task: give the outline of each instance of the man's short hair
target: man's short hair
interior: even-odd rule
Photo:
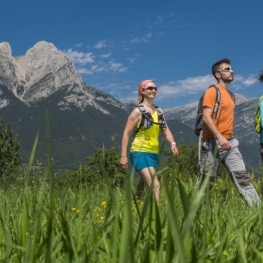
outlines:
[[[215,75],[216,72],[219,72],[220,68],[220,65],[224,63],[229,64],[229,66],[231,62],[228,58],[224,58],[220,60],[213,64],[212,68],[212,72],[213,76],[217,79]]]
[[[263,71],[259,73],[259,77],[258,78],[261,83],[263,82]]]

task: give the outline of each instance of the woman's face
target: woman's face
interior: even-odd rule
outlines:
[[[157,92],[157,88],[154,82],[149,82],[144,88],[142,94],[146,97],[151,98],[155,98]]]

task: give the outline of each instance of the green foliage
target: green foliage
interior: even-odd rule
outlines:
[[[180,143],[178,146],[179,155],[175,157],[172,154],[171,150],[169,149],[165,149],[164,151],[164,155],[167,156],[167,161],[166,165],[169,167],[175,167],[177,171],[185,176],[196,176],[199,172],[197,163],[198,161],[198,155],[197,146],[186,147],[188,146],[184,143]]]
[[[18,152],[20,145],[18,138],[13,136],[9,123],[7,127],[1,120],[0,127],[0,175],[2,178],[6,176],[8,176],[15,171],[20,164],[21,162]]]
[[[206,196],[206,202],[202,202],[204,198],[203,192],[209,180],[206,180],[200,191],[193,191],[195,178],[179,173],[174,173],[173,167],[164,167],[173,177],[163,177],[160,202],[156,203],[151,186],[147,192],[143,201],[134,198],[133,174],[125,179],[124,189],[114,187],[115,174],[124,170],[119,171],[119,158],[115,147],[108,149],[103,148],[95,150],[94,156],[88,158],[89,166],[82,167],[72,173],[68,172],[54,177],[61,178],[69,187],[65,188],[60,185],[61,181],[55,180],[52,188],[54,176],[51,166],[45,171],[37,167],[33,168],[33,159],[36,146],[35,142],[26,172],[22,176],[25,184],[2,190],[0,185],[1,198],[0,203],[0,262],[7,262],[152,262],[252,262],[262,262],[263,258],[262,234],[263,230],[262,218],[262,206],[250,208],[240,197],[232,185],[224,182],[230,178],[219,178],[214,187]],[[191,150],[184,146],[180,146],[184,156],[181,161],[182,163]],[[257,190],[261,186],[252,180]],[[41,175],[42,170],[45,176]]]
[[[126,176],[126,171],[122,169],[119,164],[120,154],[116,152],[116,145],[108,149],[101,147],[94,150],[94,155],[87,157],[88,165],[81,166],[81,167],[72,171],[67,171],[63,172],[56,177],[56,182],[57,180],[59,186],[64,188],[67,187],[86,187],[92,190],[96,189],[100,189],[105,186],[104,178],[105,174],[109,179],[110,182],[113,187],[122,187]]]
[[[92,170],[99,173],[102,177],[102,172],[105,171],[106,173],[113,182],[114,186],[119,185],[121,186],[125,177],[126,171],[121,168],[119,163],[120,159],[120,154],[116,153],[117,146],[116,145],[108,149],[104,149],[104,144],[102,148],[95,149],[95,152],[93,156],[87,157],[89,167]]]
[[[202,192],[193,192],[194,179],[190,177],[175,174],[170,178],[164,178],[160,202],[156,204],[151,187],[142,201],[133,198],[134,189],[131,180],[126,180],[125,189],[113,190],[112,184],[107,184],[104,179],[104,186],[94,191],[88,191],[84,188],[72,188],[65,191],[57,190],[53,193],[47,181],[43,181],[39,184],[32,183],[29,188],[26,184],[21,188],[9,189],[1,192],[0,207],[0,262],[7,262],[137,262],[215,262],[262,262],[263,256],[262,234],[263,230],[262,218],[262,207],[249,208],[242,200],[236,191],[220,177],[214,189],[207,195],[206,202],[202,203],[203,196]],[[227,203],[217,187],[227,189]],[[258,188],[257,182],[252,183]]]

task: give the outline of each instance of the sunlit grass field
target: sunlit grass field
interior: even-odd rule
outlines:
[[[135,198],[134,191],[136,178],[133,171],[127,172],[123,188],[113,187],[105,168],[101,165],[102,182],[97,185],[82,184],[84,176],[80,169],[76,179],[77,184],[71,183],[60,184],[63,175],[59,176],[53,172],[50,148],[48,144],[48,161],[47,168],[39,170],[33,164],[37,141],[37,137],[29,161],[28,166],[17,175],[13,183],[3,179],[0,188],[0,262],[66,262],[94,262],[131,263],[210,262],[263,262],[263,239],[262,204],[258,207],[250,207],[241,199],[229,178],[224,176],[219,177],[212,190],[204,196],[205,189],[208,181],[204,183],[200,191],[193,191],[196,180],[196,175],[188,176],[178,173],[175,167],[162,167],[158,173],[161,183],[161,195],[160,202],[156,203],[152,189],[147,189],[142,199]],[[251,176],[251,180],[257,191],[261,192],[262,180],[256,180]]]
[[[161,177],[161,198],[159,203],[155,202],[151,188],[146,192],[142,200],[134,199],[134,181],[133,174],[128,174],[125,183],[124,189],[112,188],[105,173],[105,186],[91,191],[81,186],[76,189],[72,187],[57,188],[55,178],[52,169],[48,169],[40,181],[30,176],[28,171],[21,180],[25,183],[19,187],[14,186],[1,190],[0,207],[0,262],[129,262],[263,262],[263,236],[262,207],[250,208],[240,197],[231,182],[230,178],[219,178],[211,192],[203,199],[202,191],[193,193],[193,187],[196,180],[195,176],[186,178],[175,171],[170,171],[171,177]],[[260,193],[261,183],[254,180],[253,184]]]

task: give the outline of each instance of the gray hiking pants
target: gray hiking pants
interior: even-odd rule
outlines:
[[[220,163],[221,162],[227,170],[229,174],[231,179],[240,195],[245,199],[249,206],[253,206],[254,204],[259,205],[260,201],[259,197],[255,189],[251,183],[245,168],[244,162],[240,152],[238,148],[239,142],[235,139],[230,139],[229,141],[231,148],[229,151],[222,149],[217,140],[215,139],[207,139],[201,143],[201,147],[202,153],[201,152],[200,171],[200,175],[195,185],[195,189],[198,189],[202,183],[203,179],[207,176],[211,177],[210,178],[209,185],[211,189],[214,182],[215,182],[217,170]]]

